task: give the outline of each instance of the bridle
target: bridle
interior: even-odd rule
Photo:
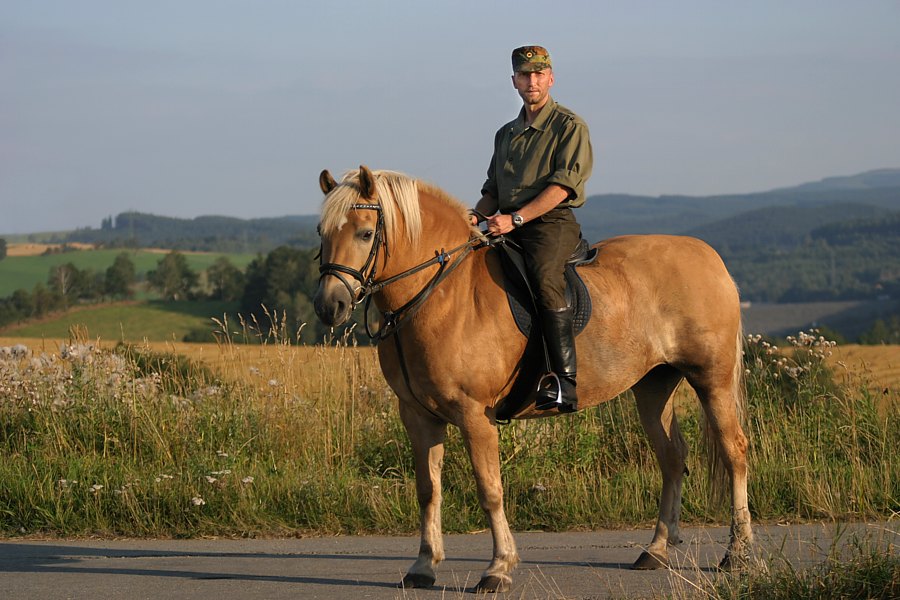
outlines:
[[[321,245],[319,250],[320,268],[319,266],[320,280],[329,275],[334,276],[345,285],[350,295],[353,309],[370,296],[377,272],[377,261],[380,249],[384,246],[385,255],[389,256],[386,239],[382,239],[384,235],[384,217],[381,205],[369,203],[359,203],[350,206],[350,210],[375,210],[377,214],[377,219],[372,246],[367,260],[359,270],[337,263],[322,263],[322,250]],[[359,287],[355,288],[345,276],[349,275],[359,283]],[[318,233],[321,237],[321,229]],[[368,274],[364,273],[368,270]]]
[[[377,220],[371,249],[365,264],[359,270],[337,263],[322,263],[321,246],[319,251],[320,265],[320,281],[327,276],[334,276],[345,285],[350,294],[353,309],[365,301],[364,315],[368,312],[373,295],[393,283],[434,265],[439,265],[437,272],[423,288],[400,308],[382,312],[383,325],[376,333],[371,331],[368,320],[364,319],[366,332],[370,339],[383,340],[395,333],[421,306],[428,298],[436,286],[444,279],[474,250],[484,245],[484,237],[473,237],[464,243],[448,251],[435,251],[435,257],[382,281],[376,281],[378,258],[383,245],[385,257],[389,256],[382,206],[373,202],[350,205],[350,210],[376,210]],[[348,275],[360,284],[358,289],[343,275]],[[450,261],[451,256],[459,253],[455,260]]]

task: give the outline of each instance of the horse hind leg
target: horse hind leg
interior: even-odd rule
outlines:
[[[654,535],[650,545],[632,565],[632,569],[655,569],[668,567],[668,546],[679,543],[679,526],[683,477],[686,471],[687,447],[680,431],[674,409],[674,392],[683,377],[679,371],[667,365],[662,365],[653,369],[632,388],[643,427],[650,440],[662,473],[662,490],[659,505],[659,515]]]
[[[432,586],[436,580],[435,567],[444,559],[444,553],[441,526],[441,473],[447,424],[401,402],[400,407],[400,415],[409,436],[414,455],[417,497],[420,508],[420,549],[416,560],[402,580],[401,586],[405,588],[423,588]]]
[[[690,381],[698,395],[706,417],[705,431],[710,469],[713,500],[722,497],[729,479],[732,505],[731,527],[729,545],[718,568],[725,570],[740,568],[748,562],[753,539],[747,489],[748,477],[748,464],[747,459],[748,443],[740,422],[744,406],[743,363],[739,352],[732,371],[728,376]]]

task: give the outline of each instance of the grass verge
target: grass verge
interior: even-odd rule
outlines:
[[[331,347],[295,347],[270,334],[254,346],[231,344],[223,323],[216,367],[142,345],[105,349],[76,335],[59,351],[0,361],[0,534],[24,534],[160,536],[258,535],[413,532],[419,527],[411,451],[396,410],[396,399],[381,378],[374,352],[345,342]],[[836,385],[827,368],[825,339],[799,338],[787,354],[754,337],[747,345],[748,431],[751,442],[750,511],[760,520],[887,519],[900,508],[900,459],[895,450],[900,434],[900,413],[896,399],[877,398],[863,386]],[[645,524],[656,520],[660,475],[631,398],[627,396],[565,418],[513,423],[501,430],[501,455],[508,517],[515,530],[556,530]],[[444,467],[444,529],[450,533],[485,528],[462,440],[451,427]],[[687,523],[724,522],[727,508],[711,503],[701,452],[692,453],[685,485],[683,518]],[[700,426],[695,408],[689,404],[678,415],[689,447],[700,448]]]

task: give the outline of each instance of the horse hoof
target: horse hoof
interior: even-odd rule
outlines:
[[[489,593],[508,592],[510,588],[510,579],[492,575],[490,575],[483,577],[475,587],[474,589],[475,593]]]
[[[739,572],[745,570],[749,567],[750,561],[749,555],[743,554],[734,554],[728,551],[718,565],[718,570],[724,572]]]
[[[657,556],[645,551],[640,556],[631,567],[634,570],[652,570],[668,568],[668,560]]]
[[[434,585],[435,581],[435,577],[423,574],[413,573],[407,573],[404,577],[400,586],[402,588],[408,589],[417,588],[428,588]]]

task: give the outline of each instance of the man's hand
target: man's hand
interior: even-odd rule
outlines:
[[[494,236],[507,234],[512,231],[514,227],[511,215],[503,214],[498,214],[488,219],[487,224],[487,232]]]

